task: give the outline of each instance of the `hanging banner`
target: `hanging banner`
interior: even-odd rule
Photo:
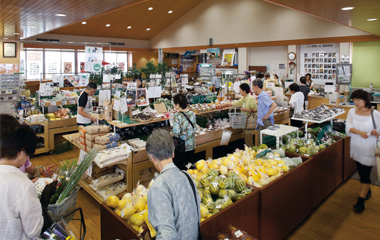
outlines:
[[[225,49],[223,53],[222,66],[233,66],[234,61],[235,51],[234,49]]]
[[[158,62],[161,63],[163,62],[163,50],[164,49],[160,48],[158,50]]]
[[[85,68],[84,68],[86,72],[101,72],[102,67],[103,55],[102,47],[90,47],[86,46],[85,49]]]

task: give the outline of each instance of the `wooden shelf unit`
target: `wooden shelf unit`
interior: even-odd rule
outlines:
[[[49,122],[47,120],[41,123],[29,123],[25,121],[26,124],[31,125],[43,125],[44,127],[44,133],[36,134],[37,137],[43,137],[44,139],[44,147],[36,149],[34,154],[36,155],[46,153],[50,150],[48,145],[49,143],[49,131],[48,126]]]

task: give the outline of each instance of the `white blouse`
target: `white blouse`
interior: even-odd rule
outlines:
[[[304,94],[301,92],[295,92],[291,97],[290,102],[289,100],[289,104],[293,109],[294,107],[294,113],[296,113],[300,112],[304,110]]]
[[[349,112],[347,116],[346,123],[346,132],[348,136],[351,136],[350,153],[351,157],[356,161],[366,166],[372,166],[376,165],[375,151],[376,141],[376,137],[372,135],[365,139],[360,136],[360,135],[350,132],[350,129],[353,128],[367,133],[373,131],[374,127],[371,115],[369,116],[363,116],[356,114],[356,108],[352,108]],[[380,112],[375,111],[373,113],[377,129],[377,131],[380,131]]]

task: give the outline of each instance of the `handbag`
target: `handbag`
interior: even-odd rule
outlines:
[[[380,141],[378,137],[377,137],[376,141],[375,152],[376,162],[378,178],[380,179]],[[372,110],[371,113],[372,120],[375,130],[377,129],[374,117],[374,110]]]
[[[202,240],[202,235],[200,229],[200,218],[198,208],[199,210],[198,202],[197,200],[195,187],[193,181],[192,181],[190,176],[185,172],[182,172],[185,174],[189,181],[192,188],[196,204],[197,208],[199,222],[198,220],[198,240]]]
[[[246,122],[246,130],[254,130],[256,129],[256,125],[257,113],[252,113],[248,115]]]
[[[180,153],[182,153],[186,151],[185,144],[187,142],[179,137],[175,137],[174,135],[173,140],[175,148],[175,152]],[[182,113],[189,122],[191,125],[193,129],[194,127],[194,125],[193,124],[185,113],[181,112],[179,113]]]

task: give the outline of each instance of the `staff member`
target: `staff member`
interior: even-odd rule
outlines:
[[[310,91],[309,87],[306,84],[306,79],[305,77],[301,77],[300,79],[300,83],[299,87],[300,91],[304,94],[304,109],[307,109],[308,107],[308,95]]]
[[[213,92],[217,92],[217,94],[219,94],[221,83],[221,78],[220,80],[221,72],[219,71],[214,74],[216,75],[212,77]]]
[[[311,74],[309,73],[308,73],[305,75],[306,79],[306,84],[309,88],[311,91],[314,87],[314,83],[311,78]]]
[[[241,107],[241,111],[246,113],[247,115],[250,114],[254,114],[254,118],[256,119],[256,114],[253,113],[257,111],[257,103],[254,97],[250,94],[249,95],[250,89],[250,88],[248,84],[244,83],[239,86],[240,89],[240,93],[242,97],[240,100],[232,102],[231,104],[226,104],[227,107],[233,106],[234,107]],[[253,141],[253,130],[245,130],[244,133],[245,144],[249,147],[253,147],[254,146]]]
[[[253,83],[253,90],[258,97],[258,103],[257,124],[257,129],[261,131],[265,129],[274,124],[274,115],[273,113],[277,105],[263,89],[263,84],[262,80],[258,79],[256,79]]]
[[[97,119],[89,114],[93,111],[92,98],[92,96],[96,93],[97,87],[98,86],[94,83],[89,83],[86,88],[80,95],[79,100],[78,98],[77,124],[80,125],[87,125],[91,124],[91,121],[96,123]]]
[[[155,179],[148,193],[148,205],[149,211],[148,215],[149,221],[157,233],[156,240],[166,239],[197,240],[200,232],[199,226],[200,222],[200,198],[196,189],[195,184],[189,175],[185,172],[181,172],[174,164],[172,159],[174,154],[174,145],[173,140],[168,131],[161,129],[155,129],[147,139],[146,150],[148,157],[160,174]]]

